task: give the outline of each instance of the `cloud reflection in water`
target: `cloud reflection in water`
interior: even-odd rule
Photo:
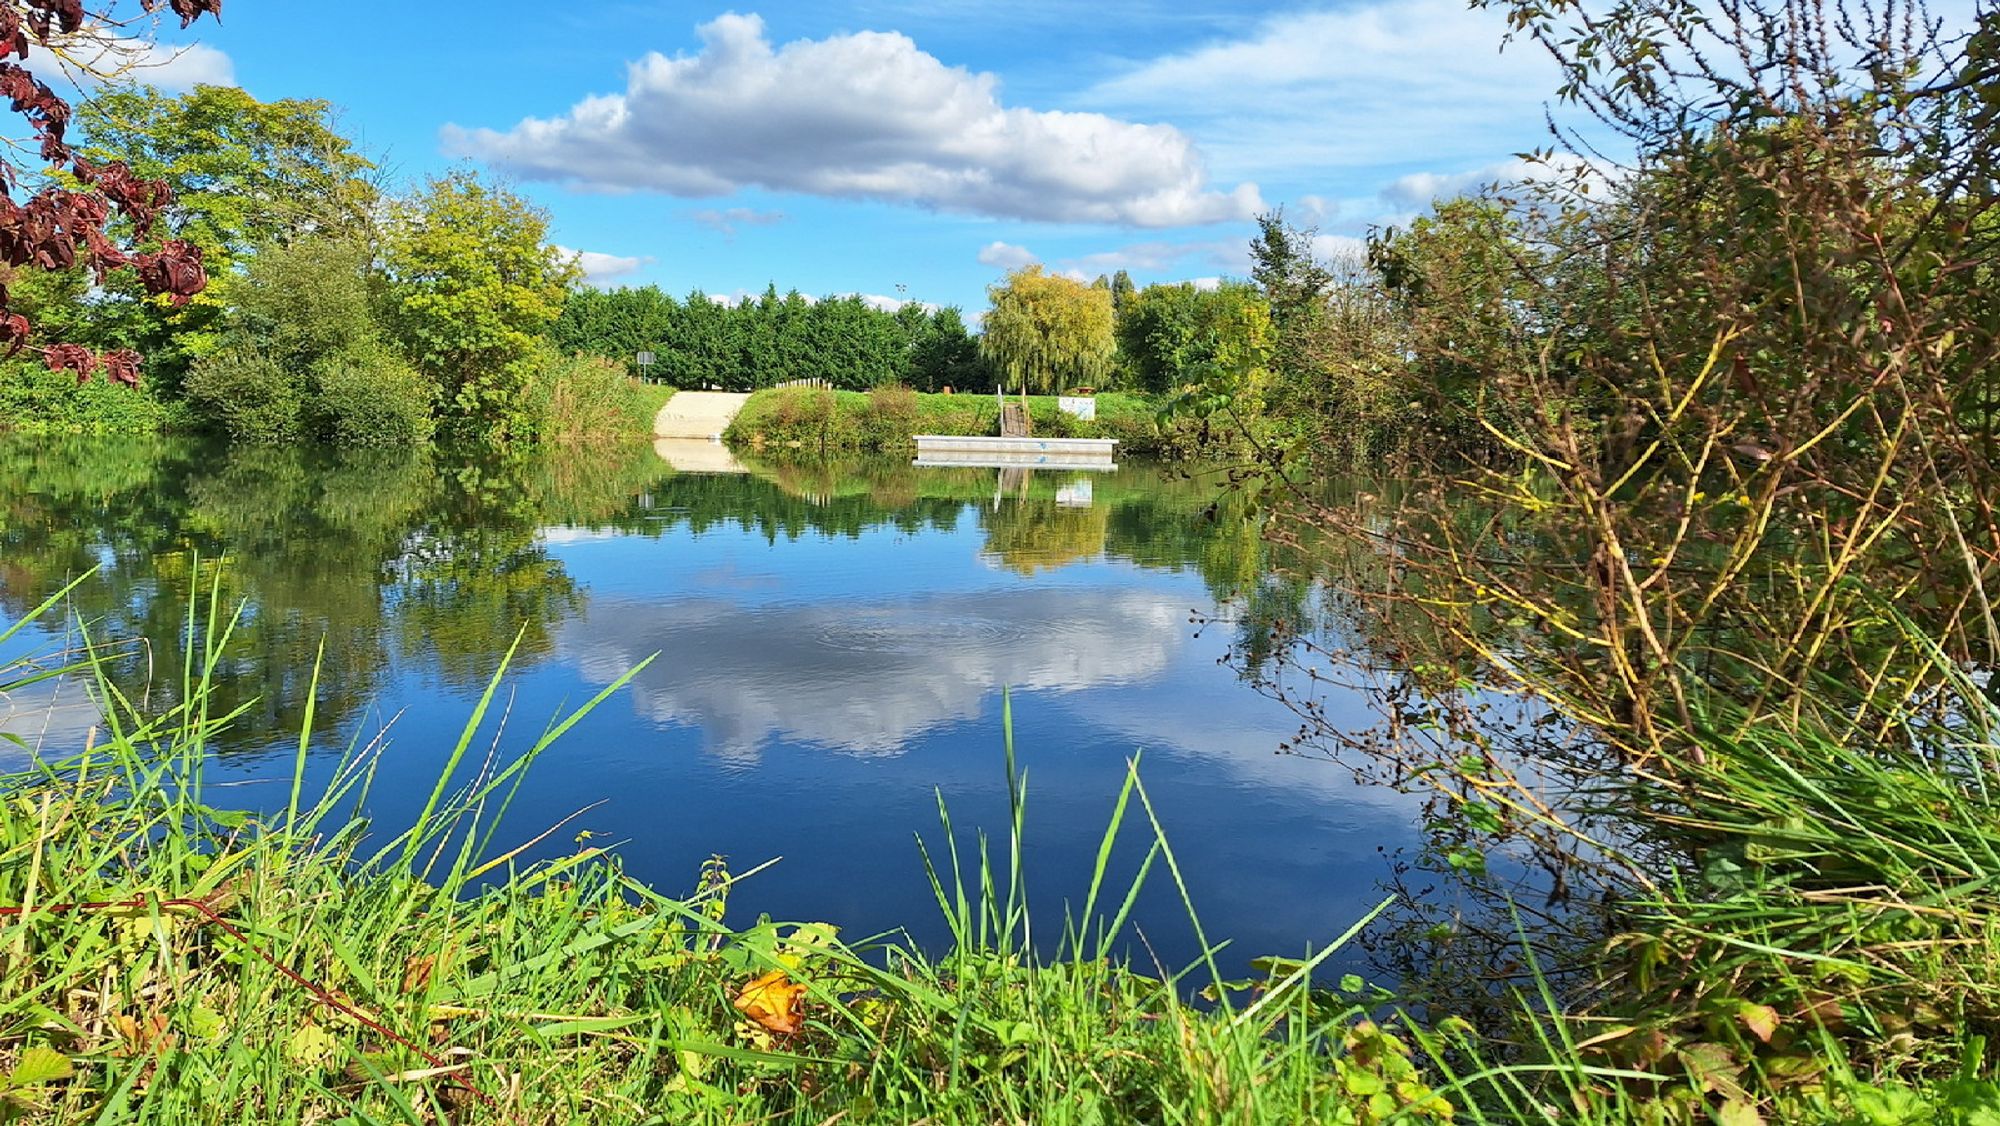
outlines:
[[[861,754],[893,754],[930,727],[977,716],[983,701],[1002,687],[1059,692],[1148,680],[1160,674],[1188,638],[1186,600],[1155,591],[1051,587],[1018,587],[972,593],[930,593],[899,601],[784,603],[748,606],[711,598],[652,601],[600,598],[561,631],[557,650],[594,680],[608,682],[657,649],[661,656],[635,679],[632,690],[638,711],[656,722],[698,725],[715,753],[748,761],[773,737]]]

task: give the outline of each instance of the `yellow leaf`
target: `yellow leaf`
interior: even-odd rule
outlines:
[[[286,1054],[294,1063],[304,1067],[323,1067],[329,1064],[339,1051],[339,1044],[335,1037],[315,1023],[307,1022],[299,1027],[287,1041]]]
[[[1753,1004],[1746,1001],[1738,1004],[1738,1020],[1759,1040],[1768,1044],[1781,1022],[1777,1011],[1769,1006]]]
[[[797,1034],[803,1026],[803,1003],[805,987],[790,981],[782,971],[771,971],[747,984],[735,999],[734,1006],[758,1025],[771,1032],[783,1035]]]

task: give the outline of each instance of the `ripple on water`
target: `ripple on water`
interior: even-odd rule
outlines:
[[[976,615],[915,615],[894,611],[861,611],[823,625],[818,632],[819,645],[851,652],[909,654],[924,654],[945,646],[988,646],[1026,640],[1029,631],[1019,623],[996,617]]]

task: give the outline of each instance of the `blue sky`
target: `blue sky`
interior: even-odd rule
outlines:
[[[1499,16],[1447,0],[1273,6],[1233,3],[852,0],[731,7],[621,1],[372,4],[364,18],[344,7],[281,0],[235,0],[220,27],[203,21],[198,48],[156,72],[161,85],[233,80],[259,98],[322,97],[340,107],[342,126],[401,179],[468,162],[500,174],[552,212],[554,241],[582,252],[600,284],[659,284],[675,293],[760,291],[767,282],[817,295],[850,292],[983,308],[985,288],[1007,268],[1032,260],[1087,277],[1125,267],[1142,283],[1244,274],[1255,212],[1278,204],[1320,228],[1331,251],[1375,225],[1403,220],[1435,194],[1495,177],[1515,153],[1547,142],[1543,116],[1554,68],[1528,44],[1502,50]]]

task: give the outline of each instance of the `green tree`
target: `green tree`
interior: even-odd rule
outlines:
[[[1008,275],[1006,282],[989,290],[991,304],[981,340],[981,352],[996,365],[1009,383],[1032,390],[1049,391],[1099,382],[1111,371],[1115,353],[1110,287],[1099,288],[1045,273],[1040,265],[1029,265]]]
[[[207,289],[182,308],[148,296],[136,280],[115,275],[96,299],[78,307],[87,323],[81,336],[107,346],[137,346],[148,353],[150,371],[174,386],[189,360],[216,348],[245,263],[260,248],[306,238],[366,238],[379,197],[373,166],[335,126],[331,104],[320,100],[260,101],[238,88],[203,85],[175,98],[147,85],[103,91],[78,107],[83,156],[99,164],[122,159],[140,176],[165,181],[175,196],[165,219],[140,246],[151,250],[170,237],[199,247],[211,281]]]
[[[1126,270],[1120,269],[1113,276],[1110,283],[1113,306],[1114,318],[1122,318],[1128,310],[1131,302],[1137,296],[1138,290],[1132,278]]]
[[[929,327],[912,356],[910,386],[932,393],[948,387],[963,391],[989,390],[993,383],[993,376],[980,351],[979,343],[966,326],[961,312],[956,306],[945,306],[931,315]]]
[[[566,299],[562,314],[551,330],[551,341],[564,353],[585,353],[616,361],[637,375],[636,355],[643,350],[658,353],[675,335],[680,313],[676,300],[653,285],[604,291],[579,286]],[[649,377],[657,379],[667,377],[658,356]]]
[[[220,347],[197,361],[185,381],[188,404],[201,422],[243,441],[283,441],[309,436],[341,445],[410,446],[426,443],[432,434],[432,386],[386,344],[377,318],[372,248],[355,237],[315,236],[269,246],[248,262]]]
[[[1234,281],[1206,291],[1188,283],[1149,286],[1131,299],[1118,327],[1119,347],[1141,388],[1160,394],[1189,383],[1210,383],[1217,365],[1229,358],[1230,350],[1254,341],[1260,347],[1269,346],[1270,322],[1268,307],[1256,286]]]
[[[523,437],[534,429],[526,393],[547,335],[559,317],[570,288],[581,274],[574,261],[547,242],[548,214],[508,190],[485,183],[472,172],[459,171],[431,180],[423,190],[392,204],[383,238],[382,261],[387,280],[389,322],[407,357],[439,387],[446,420],[461,435],[503,439]]]
[[[1259,233],[1251,245],[1253,264],[1251,278],[1264,292],[1271,308],[1273,321],[1281,333],[1288,331],[1297,320],[1314,315],[1334,282],[1332,274],[1317,259],[1313,251],[1314,230],[1288,223],[1281,208],[1258,217]]]

